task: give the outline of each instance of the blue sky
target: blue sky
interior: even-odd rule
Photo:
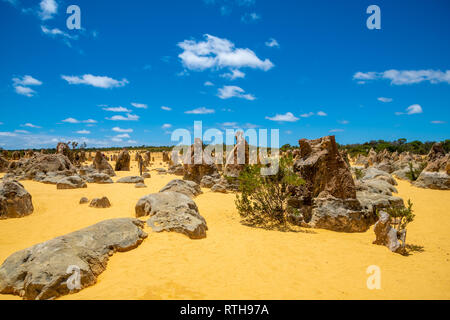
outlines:
[[[296,144],[299,138],[314,138],[334,134],[340,143],[354,143],[376,139],[441,140],[449,138],[450,106],[450,1],[372,1],[356,0],[340,1],[204,0],[126,1],[0,0],[0,35],[2,42],[0,65],[0,146],[7,149],[53,147],[58,140],[84,141],[91,147],[134,145],[171,145],[170,132],[178,128],[192,129],[195,121],[203,121],[203,128],[263,128],[280,130],[280,143]],[[67,7],[74,4],[81,8],[81,30],[70,30],[66,27]],[[381,30],[368,30],[366,8],[373,3],[381,8]]]

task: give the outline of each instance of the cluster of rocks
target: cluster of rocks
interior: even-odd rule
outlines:
[[[106,268],[109,257],[117,251],[122,252],[131,250],[140,245],[147,235],[143,230],[144,222],[133,218],[121,218],[103,221],[92,226],[64,235],[17,252],[8,257],[0,267],[0,293],[18,295],[27,300],[36,300],[53,299],[82,289],[96,283],[97,278]]]
[[[441,143],[436,143],[432,148],[429,153],[427,157],[427,165],[413,184],[418,187],[435,189],[446,190],[450,190],[450,153],[446,154],[443,148]]]
[[[197,204],[191,199],[201,193],[200,187],[194,181],[173,180],[160,190],[160,192],[147,195],[141,198],[137,203],[135,207],[135,211],[136,217],[150,216],[147,222],[154,232],[172,231],[184,234],[193,239],[200,239],[206,237],[207,226],[206,221],[199,213]]]

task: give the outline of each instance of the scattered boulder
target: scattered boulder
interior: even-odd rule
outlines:
[[[68,176],[70,177],[66,177],[59,180],[58,181],[56,185],[58,190],[59,189],[72,189],[83,188],[87,188],[87,184],[86,183],[83,179],[78,176]]]
[[[167,174],[167,170],[163,168],[154,168],[156,169],[152,169],[158,173],[158,174],[163,175]]]
[[[86,181],[90,183],[103,184],[109,184],[113,183],[113,181],[108,174],[104,173],[102,173],[94,172],[82,177],[87,180]]]
[[[136,217],[151,216],[147,222],[154,232],[171,231],[178,232],[186,235],[193,239],[205,238],[207,227],[205,219],[199,214],[197,206],[193,200],[187,196],[178,192],[167,191],[158,193],[150,194],[141,198],[137,203],[135,209]]]
[[[147,188],[147,186],[143,183],[137,183],[135,186],[135,188]]]
[[[98,208],[107,208],[111,207],[111,204],[108,198],[104,196],[105,197],[99,198],[95,198],[90,202],[89,207]]]
[[[82,197],[79,202],[79,204],[85,204],[89,202],[89,199],[85,197]]]
[[[214,184],[211,188],[212,193],[213,192],[222,193],[227,193],[227,189],[225,185],[218,183]]]
[[[212,176],[206,175],[205,177],[204,175],[200,183],[200,186],[204,188],[211,188],[213,185],[217,183],[217,179],[213,178]]]
[[[143,178],[146,179],[151,178],[151,174],[147,172],[144,172],[142,175]]]
[[[5,180],[0,183],[0,219],[14,218],[18,218],[23,217],[32,213],[34,209],[32,202],[32,196],[27,192],[22,184],[17,181],[11,180]]]
[[[168,171],[169,174],[173,174],[179,176],[183,176],[184,174],[184,169],[182,164],[175,164],[171,166],[169,166]]]
[[[140,183],[144,183],[144,178],[143,178],[139,176],[127,176],[129,177],[124,177],[117,180],[116,183],[126,183],[133,184]]]
[[[130,171],[130,156],[127,150],[122,150],[119,154],[117,158],[115,167],[115,171]]]
[[[195,182],[187,180],[188,181],[184,180],[176,179],[171,181],[158,192],[162,192],[169,191],[178,192],[187,195],[188,197],[193,198],[202,193],[200,186]]]
[[[143,230],[144,222],[133,218],[122,218],[103,221],[92,226],[53,239],[14,253],[6,259],[0,268],[0,293],[18,295],[27,300],[36,300],[53,299],[82,289],[96,283],[96,279],[106,268],[109,256],[117,251],[122,252],[131,250],[139,246],[147,235]],[[79,283],[71,280],[79,274]]]

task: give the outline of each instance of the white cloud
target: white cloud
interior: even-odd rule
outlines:
[[[163,129],[167,129],[172,127],[172,125],[170,124],[163,124],[162,127]]]
[[[39,16],[40,16],[42,20],[48,20],[53,18],[53,16],[57,14],[58,6],[57,2],[54,0],[42,0],[40,3],[40,7]]]
[[[205,41],[186,40],[177,44],[178,46],[184,50],[179,56],[184,67],[191,70],[203,71],[207,69],[221,69],[225,68],[234,69],[244,68],[245,67],[267,71],[275,65],[268,59],[263,60],[259,59],[253,51],[247,48],[235,48],[234,44],[228,40],[205,34]]]
[[[241,21],[245,23],[250,23],[255,22],[261,19],[261,16],[258,14],[254,12],[250,13],[247,13],[241,17]]]
[[[15,133],[9,132],[0,132],[0,136],[5,137],[15,137],[16,135]]]
[[[128,109],[120,106],[118,107],[113,107],[103,108],[103,110],[113,112],[124,112],[129,113],[132,111]]]
[[[24,134],[28,134],[31,132],[24,130],[16,130],[13,132],[17,133]]]
[[[68,118],[63,120],[62,121],[62,122],[67,123],[77,124],[78,123],[86,123],[90,124],[97,123],[97,121],[92,119],[85,120],[81,120],[81,121],[74,118]]]
[[[393,100],[392,98],[380,97],[376,100],[383,102],[384,103],[388,103],[393,101]]]
[[[36,128],[42,128],[39,126],[35,125],[31,123],[25,123],[25,124],[21,126],[25,127]]]
[[[344,129],[332,129],[328,131],[331,133],[344,132]]]
[[[125,117],[121,115],[117,115],[110,118],[106,118],[107,120],[118,121],[135,121],[139,120],[139,116],[131,114],[127,114],[126,117]]]
[[[42,82],[36,79],[29,75],[26,75],[21,78],[13,78],[12,80],[14,85],[29,86],[38,86],[42,85]]]
[[[415,84],[423,82],[429,82],[433,84],[440,83],[446,83],[450,84],[450,70],[445,71],[428,69],[429,70],[398,70],[392,69],[382,72],[369,72],[365,73],[361,72],[357,72],[353,77],[354,80],[364,80],[363,82],[367,80],[376,80],[381,79],[390,80],[392,85],[398,85]]]
[[[41,28],[42,32],[47,35],[55,37],[56,36],[61,36],[70,39],[77,39],[77,36],[72,36],[69,34],[57,28],[50,29],[45,26],[42,25]]]
[[[226,73],[221,75],[221,77],[226,78],[230,80],[233,80],[239,78],[244,78],[246,74],[237,69],[232,69],[230,73]]]
[[[401,115],[405,114],[410,115],[415,114],[419,114],[423,113],[423,110],[421,106],[417,104],[416,104],[409,106],[406,110],[406,112],[395,112],[395,115]]]
[[[147,104],[137,103],[132,103],[130,104],[136,108],[147,109],[148,107],[148,105]]]
[[[212,82],[208,81],[207,80],[204,84],[204,86],[214,86],[214,84]]]
[[[121,133],[132,133],[133,131],[133,129],[123,129],[119,127],[116,127],[112,128],[112,132],[113,131]]]
[[[325,112],[321,111],[317,112],[317,115],[320,116],[327,116],[327,114]]]
[[[342,120],[340,121],[337,122],[344,125],[349,124],[349,121],[347,120]]]
[[[229,127],[237,127],[238,125],[238,123],[236,122],[225,122],[221,124],[222,126]]]
[[[315,114],[312,112],[308,112],[310,113],[305,113],[300,115],[300,117],[307,118],[312,116]]]
[[[130,135],[126,133],[122,134],[120,134],[115,137],[120,139],[124,138],[130,138]]]
[[[76,133],[81,134],[90,134],[91,132],[87,130],[79,130],[81,131],[76,131]]]
[[[19,86],[14,86],[16,93],[27,96],[28,97],[32,97],[36,92],[32,89],[27,87]]]
[[[202,108],[192,109],[194,110],[185,111],[186,114],[210,114],[215,113],[215,110],[213,109],[208,109],[204,107],[200,107]]]
[[[173,110],[169,107],[165,106],[161,106],[161,109],[166,111],[170,111]]]
[[[265,118],[272,121],[285,122],[295,122],[299,120],[299,118],[295,117],[291,112],[287,112],[287,113],[283,115],[281,114],[277,114],[273,117],[270,117],[266,116]]]
[[[222,99],[228,99],[233,97],[242,98],[248,100],[254,100],[256,99],[253,95],[249,94],[245,94],[245,92],[242,88],[235,86],[224,86],[223,88],[219,88],[218,91],[218,97]]]
[[[268,47],[279,47],[279,44],[276,39],[272,38],[270,38],[266,43],[265,41],[265,45]]]
[[[83,84],[101,88],[108,88],[121,87],[129,83],[127,79],[118,80],[105,76],[95,76],[90,74],[86,74],[81,77],[75,76],[68,76],[62,75],[61,77],[65,80],[70,84],[76,84],[74,85]]]
[[[445,121],[435,120],[436,121],[431,121],[432,124],[445,124],[446,122]]]

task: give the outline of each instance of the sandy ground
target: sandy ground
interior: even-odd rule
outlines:
[[[418,247],[407,257],[392,253],[385,247],[373,245],[374,235],[372,227],[367,233],[352,234],[340,233],[323,230],[304,230],[297,232],[281,232],[252,228],[241,225],[234,203],[235,195],[212,193],[207,188],[195,200],[209,227],[206,239],[192,240],[182,234],[172,233],[152,233],[150,228],[146,227],[149,237],[136,249],[123,253],[117,253],[110,258],[106,271],[99,276],[97,284],[60,299],[450,299],[450,192],[420,189],[411,186],[406,182],[399,181],[399,195],[406,200],[410,198],[414,204],[416,219],[408,229],[407,242]],[[146,179],[147,189],[136,189],[133,184],[113,184],[109,185],[89,184],[87,189],[67,190],[56,190],[56,186],[27,181],[22,182],[32,195],[35,211],[32,215],[19,219],[0,220],[0,262],[4,261],[10,254],[35,244],[79,229],[109,218],[134,217],[134,207],[138,199],[148,193],[156,192],[176,176],[152,173],[152,178]],[[83,195],[89,198],[106,196],[112,201],[112,207],[107,209],[94,209],[77,203]],[[366,285],[368,275],[365,270],[371,265],[378,265],[381,271],[381,290],[369,290]],[[116,178],[136,174],[137,168],[136,163],[132,162],[132,172],[119,172]],[[0,299],[20,299],[10,295],[0,295]]]

